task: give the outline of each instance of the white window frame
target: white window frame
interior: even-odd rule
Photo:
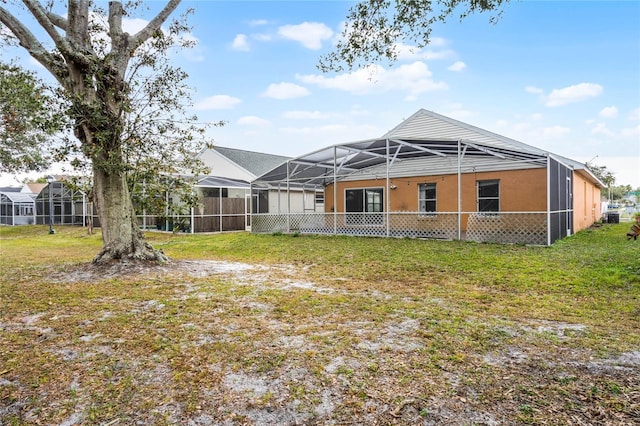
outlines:
[[[345,224],[349,226],[384,226],[384,220],[383,215],[385,211],[385,194],[384,187],[380,186],[381,187],[361,187],[345,188],[343,193],[344,197],[344,204]],[[354,212],[347,212],[347,191],[356,191],[358,190],[363,191],[363,195],[362,200],[363,200],[362,211]],[[381,212],[370,212],[366,211],[367,201],[366,192],[370,190],[379,190],[381,194]],[[359,213],[363,215],[364,219],[361,223],[354,223],[350,219]],[[367,218],[373,219],[370,222]]]
[[[418,210],[421,217],[431,217],[436,216],[437,212],[437,184],[432,182],[418,184]],[[435,193],[433,198],[422,198],[423,187],[432,187]],[[422,202],[425,202],[425,208],[427,202],[433,202],[434,206],[434,210],[422,210]]]
[[[476,181],[477,205],[477,211],[479,215],[486,216],[498,216],[501,208],[501,202],[500,179],[488,179],[486,180],[480,180]],[[491,183],[497,185],[498,192],[498,196],[490,196],[480,197],[480,189],[483,184],[489,184]],[[481,210],[481,201],[485,200],[497,200],[497,210]]]

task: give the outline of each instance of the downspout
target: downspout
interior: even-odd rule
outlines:
[[[386,193],[387,191],[386,198],[387,198],[386,203],[386,236],[389,237],[390,235],[390,200],[391,196],[390,185],[390,174],[389,167],[390,169],[389,146],[389,140],[387,137],[386,141]]]
[[[305,183],[303,183],[302,188],[302,208],[304,214],[306,210],[306,198],[305,187]]]
[[[281,182],[278,182],[277,196],[277,213],[278,215],[282,214],[281,207]]]

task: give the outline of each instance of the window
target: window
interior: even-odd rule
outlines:
[[[499,180],[489,180],[485,181],[477,181],[478,191],[478,212],[498,212],[500,207],[499,186]]]
[[[426,183],[418,185],[419,193],[419,212],[424,213],[436,213],[436,183]]]
[[[318,204],[324,204],[324,196],[325,196],[324,192],[315,192],[315,203]]]
[[[363,189],[349,189],[345,190],[345,204],[347,213],[367,213],[363,215],[348,214],[346,219],[348,224],[381,225],[383,222],[383,216],[380,214],[374,214],[383,212],[383,188],[365,188]]]
[[[33,214],[33,207],[31,206],[25,205],[21,205],[20,208],[20,216],[32,216]]]
[[[227,198],[228,196],[228,188],[202,188],[203,197],[221,198],[220,197],[220,190],[222,189],[222,198]]]

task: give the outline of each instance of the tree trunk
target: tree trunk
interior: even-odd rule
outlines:
[[[96,205],[102,231],[103,247],[100,253],[92,261],[97,264],[108,263],[114,260],[155,261],[164,262],[169,259],[160,251],[155,250],[145,241],[142,233],[139,229],[124,173],[106,172],[94,167],[94,201]]]
[[[138,226],[127,183],[126,174],[128,167],[122,153],[123,143],[122,138],[125,116],[131,109],[129,88],[124,77],[130,60],[141,45],[159,33],[162,25],[179,4],[181,0],[169,0],[161,11],[139,31],[132,35],[122,30],[122,18],[127,15],[120,1],[110,1],[108,9],[108,27],[107,34],[112,44],[109,54],[105,56],[96,52],[92,43],[91,34],[94,26],[90,21],[90,0],[68,0],[66,18],[53,13],[47,5],[35,0],[23,0],[24,6],[55,44],[55,51],[49,52],[28,27],[0,5],[0,22],[10,30],[24,48],[58,80],[72,106],[68,116],[75,121],[75,134],[81,144],[83,153],[92,160],[94,179],[94,200],[100,220],[103,238],[103,248],[95,258],[93,263],[107,263],[114,260],[167,261],[166,257],[146,243]]]

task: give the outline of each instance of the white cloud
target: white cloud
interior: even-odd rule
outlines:
[[[253,20],[249,21],[249,26],[255,27],[258,26],[263,26],[268,24],[268,21],[264,19],[255,19],[257,20]]]
[[[281,100],[298,98],[306,96],[310,94],[309,90],[302,86],[292,83],[283,82],[281,83],[276,83],[270,84],[266,91],[262,95],[262,96]]]
[[[127,32],[131,34],[135,34],[139,31],[143,29],[150,21],[138,18],[123,18],[122,25],[123,31]]]
[[[296,127],[283,127],[277,130],[283,133],[296,136],[303,135],[308,138],[317,138],[325,140],[350,141],[364,139],[379,136],[384,130],[372,125],[362,124],[339,124],[337,123],[320,126]]]
[[[618,113],[618,108],[614,106],[604,107],[599,113],[599,116],[603,118],[613,118],[617,117]]]
[[[272,36],[268,34],[252,34],[251,37],[252,38],[259,41],[264,42],[270,41],[272,40]]]
[[[592,127],[591,132],[593,134],[599,134],[611,137],[615,136],[615,133],[609,129],[607,127],[605,123],[596,123],[594,127]]]
[[[403,61],[404,60],[413,60],[417,59],[420,53],[420,49],[414,46],[407,45],[402,43],[398,43],[394,45],[394,49],[396,53],[399,60]]]
[[[297,120],[319,120],[331,118],[331,114],[325,113],[318,111],[287,111],[282,114],[282,117],[286,119]]]
[[[245,116],[238,119],[237,124],[247,126],[257,126],[262,127],[267,126],[271,124],[268,120],[255,116]]]
[[[638,108],[634,110],[629,114],[629,119],[635,121],[640,121],[640,108]]]
[[[538,121],[543,119],[543,115],[540,113],[535,113],[530,116],[530,119],[534,121]]]
[[[435,82],[431,77],[432,73],[425,63],[418,61],[411,64],[407,64],[388,70],[378,65],[371,65],[362,69],[332,77],[327,77],[321,74],[311,75],[296,75],[297,79],[308,84],[314,84],[322,88],[334,89],[356,94],[365,94],[373,92],[402,91],[407,92],[407,99],[412,100],[422,93],[432,91],[449,89],[445,82]]]
[[[467,66],[464,62],[460,61],[457,61],[447,68],[451,71],[458,72],[464,70]]]
[[[466,120],[473,117],[477,115],[477,113],[473,111],[464,109],[458,109],[454,110],[450,110],[446,112],[446,115],[455,119],[462,121]]]
[[[13,38],[13,32],[7,27],[3,25],[1,26],[0,27],[0,37],[4,37]]]
[[[446,39],[441,37],[433,37],[431,38],[430,39],[429,46],[436,47],[443,47],[448,45],[450,41]]]
[[[241,103],[241,99],[227,95],[215,95],[201,100],[195,103],[194,108],[197,110],[209,110],[232,109],[237,105]]]
[[[449,49],[439,50],[434,50],[430,48],[420,49],[415,46],[413,46],[401,43],[398,43],[393,46],[399,61],[431,60],[440,60],[450,58],[455,56],[455,52]],[[429,47],[443,47],[445,43],[434,45],[430,44]]]
[[[247,36],[244,34],[238,34],[234,39],[231,46],[233,50],[240,51],[249,51],[250,49]]]
[[[331,39],[334,33],[329,27],[322,23],[308,22],[303,22],[302,24],[281,26],[278,30],[278,34],[284,38],[296,41],[300,43],[305,47],[312,50],[318,50],[322,48],[323,41]]]
[[[526,88],[525,86],[525,91],[529,93],[536,94],[541,94],[543,93],[543,89],[535,87],[536,86],[527,86]]]
[[[569,128],[556,125],[557,126],[548,127],[543,129],[542,132],[544,137],[549,138],[558,138],[570,133],[570,129]]]
[[[532,127],[531,123],[526,121],[524,122],[518,122],[513,125],[513,129],[517,132],[525,132],[529,131]]]
[[[593,97],[599,96],[603,91],[603,87],[600,85],[592,83],[582,83],[559,89],[555,89],[547,96],[545,104],[549,107],[553,107],[562,106],[570,103],[583,101]]]
[[[638,125],[632,128],[628,128],[622,129],[621,134],[624,136],[640,136],[640,125]],[[637,144],[637,139],[636,142]]]

